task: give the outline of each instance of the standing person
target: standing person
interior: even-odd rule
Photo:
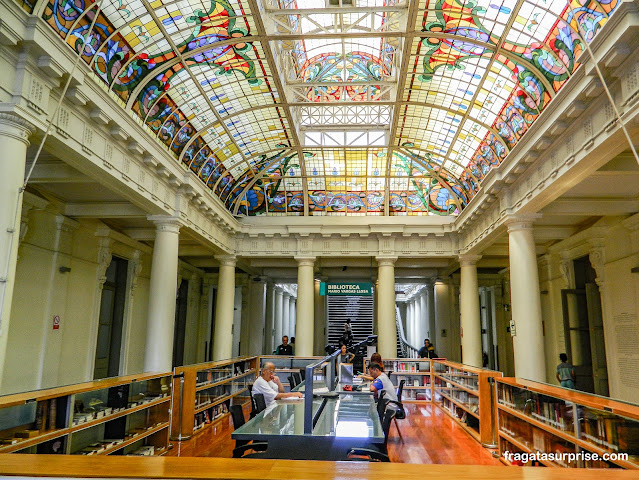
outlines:
[[[292,356],[293,352],[292,346],[288,344],[288,335],[287,337],[286,335],[282,337],[282,344],[277,347],[276,351],[276,355],[283,355]]]
[[[276,400],[283,398],[295,397],[299,398],[303,397],[301,392],[295,392],[285,393],[284,387],[279,379],[275,374],[275,367],[273,363],[267,362],[262,368],[260,376],[256,380],[253,385],[252,392],[254,394],[259,393],[264,395],[265,402],[267,406]]]
[[[353,337],[352,328],[350,322],[350,320],[346,320],[348,321],[344,324],[344,331],[339,341],[340,344],[349,345],[353,344]]]
[[[345,363],[352,363],[352,362],[355,357],[355,355],[347,350],[347,346],[345,345],[341,345],[341,350],[340,354],[337,359],[338,360],[338,364]]]
[[[373,379],[370,389],[375,395],[377,397],[379,391],[384,390],[385,394],[384,399],[397,402],[398,400],[394,386],[389,378],[382,370],[380,364],[374,362],[369,365],[368,372]]]
[[[559,356],[561,363],[557,367],[556,378],[560,383],[562,387],[574,389],[576,388],[575,384],[576,376],[573,365],[570,363],[568,363],[568,358],[566,353],[561,353]]]
[[[437,356],[434,349],[434,345],[431,343],[429,339],[425,339],[424,341],[424,345],[418,352],[418,356],[421,358],[437,358]]]

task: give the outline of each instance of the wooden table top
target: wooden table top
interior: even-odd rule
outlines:
[[[558,468],[443,465],[384,463],[242,459],[192,457],[155,457],[40,455],[0,454],[0,475],[61,477],[112,478],[232,479],[239,480],[324,480],[331,479],[384,480],[394,479],[421,480],[448,480],[462,478],[466,480],[491,480],[496,479],[529,480],[564,480],[570,476],[578,475],[580,480],[621,479],[637,479],[637,472],[612,469],[570,471]]]

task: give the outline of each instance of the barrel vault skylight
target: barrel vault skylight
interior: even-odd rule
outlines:
[[[18,0],[27,11],[41,16],[84,60],[105,90],[139,121],[179,161],[211,189],[234,215],[457,215],[471,201],[489,170],[499,165],[578,67],[582,52],[618,5],[618,0],[177,0],[46,0],[33,4]]]

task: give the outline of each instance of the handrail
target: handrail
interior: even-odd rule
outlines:
[[[400,314],[399,312],[399,308],[396,304],[396,314],[397,334],[400,341],[402,355],[406,358],[417,358],[418,356],[419,349],[409,344],[409,343],[405,336]]]

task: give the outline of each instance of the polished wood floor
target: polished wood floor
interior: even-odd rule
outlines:
[[[492,456],[491,451],[484,448],[440,408],[430,404],[405,404],[407,418],[398,421],[391,426],[388,443],[389,456],[392,462],[427,464],[489,465],[503,465],[500,461]],[[230,417],[222,419],[187,441],[181,442],[172,442],[175,446],[166,454],[169,456],[196,457],[231,457],[234,443],[230,436],[233,429]],[[400,438],[397,428],[402,432]]]

